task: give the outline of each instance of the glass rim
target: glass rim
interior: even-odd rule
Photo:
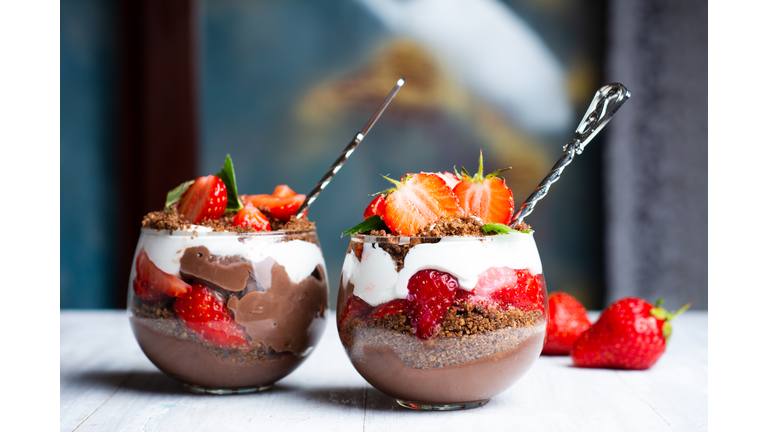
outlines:
[[[499,239],[500,240],[510,240],[518,235],[533,236],[534,230],[527,233],[515,232],[504,234],[500,234],[481,236],[455,236],[433,237],[411,236],[379,236],[367,235],[358,233],[350,235],[350,241],[356,241],[366,243],[389,243],[408,244],[414,240],[426,243],[436,243],[441,240],[446,239],[450,239],[450,241],[479,241]]]
[[[177,230],[159,229],[145,227],[141,227],[140,234],[162,235],[182,237],[189,236],[206,236],[229,237],[271,237],[290,236],[306,234],[317,234],[316,226],[310,229],[300,230],[281,230],[267,231],[245,232],[223,231],[210,231],[184,230],[183,229]]]

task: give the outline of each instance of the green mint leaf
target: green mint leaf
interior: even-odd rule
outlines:
[[[238,195],[237,191],[235,174],[231,158],[227,153],[224,164],[220,172],[214,175],[223,181],[227,189],[227,203],[226,210],[239,210],[244,207]]]
[[[170,210],[171,206],[179,202],[182,196],[186,191],[196,180],[191,180],[186,182],[185,182],[168,192],[165,205],[166,209]]]
[[[504,224],[496,223],[488,223],[482,226],[483,231],[487,233],[490,232],[494,232],[498,234],[507,234],[515,231],[510,227]]]
[[[377,214],[366,219],[362,222],[351,228],[341,233],[341,237],[342,237],[348,234],[354,234],[360,232],[366,232],[366,231],[382,229],[386,228],[386,224]]]

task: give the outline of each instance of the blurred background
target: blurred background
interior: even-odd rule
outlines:
[[[622,296],[664,297],[672,310],[691,300],[693,309],[707,309],[707,3],[695,0],[506,0],[367,0],[343,1],[62,0],[61,5],[60,71],[61,87],[61,308],[124,308],[131,262],[143,214],[162,208],[166,192],[186,180],[219,171],[226,154],[232,155],[240,193],[271,193],[276,184],[287,184],[300,194],[310,191],[349,141],[361,129],[400,76],[407,80],[400,93],[307,215],[317,224],[331,282],[338,280],[348,240],[339,233],[361,221],[371,194],[389,187],[379,174],[398,177],[407,172],[452,170],[455,165],[476,172],[479,152],[483,151],[486,172],[511,167],[504,175],[519,207],[555,163],[599,86],[620,81],[633,95],[607,127],[570,166],[526,220],[534,229],[549,292],[564,291],[576,296],[588,309],[598,310]],[[335,304],[337,284],[331,283],[331,298]]]

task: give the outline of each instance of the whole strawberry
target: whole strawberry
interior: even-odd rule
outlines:
[[[550,318],[547,329],[547,335],[542,353],[545,355],[568,355],[570,352],[577,338],[591,326],[586,309],[573,297],[563,292],[554,292],[549,297],[549,314]]]
[[[664,299],[659,300],[655,307],[642,299],[629,297],[619,300],[608,307],[595,324],[579,336],[574,345],[571,355],[575,365],[581,367],[594,367],[643,370],[652,367],[665,351],[667,341],[671,333],[670,321],[689,307],[690,302],[673,314],[659,307]]]

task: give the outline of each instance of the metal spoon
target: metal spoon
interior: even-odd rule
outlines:
[[[519,210],[515,215],[508,226],[514,227],[523,222],[524,218],[532,212],[537,202],[545,196],[552,184],[558,180],[565,167],[570,164],[577,154],[581,154],[585,147],[611,119],[617,111],[631,95],[624,85],[617,83],[612,83],[601,87],[596,93],[589,107],[570,141],[563,147],[564,153],[536,189],[521,206]]]
[[[305,200],[296,213],[297,218],[301,218],[305,216],[310,205],[315,201],[317,197],[327,185],[354,151],[387,107],[396,94],[405,82],[405,78],[400,78],[389,94],[362,130],[356,134],[352,141],[348,144],[339,157],[333,164],[325,175],[321,179],[316,186],[307,196]]]

